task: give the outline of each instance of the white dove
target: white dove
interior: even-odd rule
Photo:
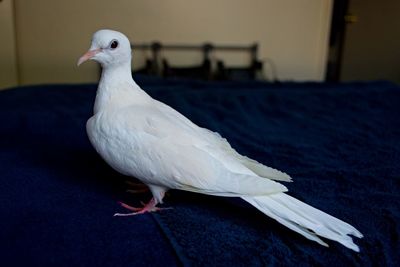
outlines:
[[[94,107],[94,114],[87,122],[87,133],[91,143],[104,160],[117,171],[125,175],[135,177],[148,186],[153,196],[151,200],[141,208],[122,205],[135,212],[120,215],[133,215],[160,210],[155,206],[162,201],[165,193],[170,189],[176,189],[217,196],[232,197],[240,197],[268,216],[301,235],[322,245],[328,246],[319,236],[336,241],[353,250],[359,252],[359,248],[349,235],[362,238],[362,234],[351,225],[306,204],[284,193],[288,191],[285,186],[272,180],[291,181],[289,175],[261,164],[236,152],[219,134],[198,126],[169,106],[152,98],[135,83],[131,74],[131,49],[130,42],[124,34],[111,30],[99,30],[93,36],[90,49],[78,60],[78,65],[89,59],[99,62],[102,67],[102,74],[98,87]]]

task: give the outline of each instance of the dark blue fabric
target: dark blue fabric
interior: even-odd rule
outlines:
[[[86,139],[85,122],[90,117],[96,85],[54,85],[27,87],[0,92],[0,259],[4,266],[38,265],[43,266],[169,266],[180,265],[285,266],[399,266],[400,202],[400,90],[396,85],[385,82],[334,84],[302,83],[279,83],[271,84],[256,82],[215,83],[184,80],[164,80],[140,75],[137,80],[152,96],[171,105],[201,126],[220,132],[240,152],[268,165],[285,171],[294,178],[294,183],[287,184],[291,195],[354,225],[366,236],[357,242],[362,252],[357,254],[334,242],[328,241],[330,248],[323,247],[302,237],[263,215],[239,199],[214,197],[184,192],[172,191],[165,197],[165,205],[174,208],[157,213],[125,218],[114,218],[112,213],[124,210],[118,206],[117,199],[138,205],[139,200],[147,200],[148,195],[131,195],[126,192],[126,178],[114,172],[97,156]]]

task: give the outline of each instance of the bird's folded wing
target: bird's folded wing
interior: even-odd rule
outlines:
[[[264,195],[288,191],[285,186],[271,180],[262,178],[255,175],[238,173],[234,172],[227,168],[224,159],[216,158],[211,155],[206,151],[193,145],[181,145],[176,143],[172,143],[166,139],[160,139],[156,142],[157,150],[154,152],[159,154],[158,158],[166,159],[170,168],[166,171],[165,176],[172,180],[176,189],[180,189],[190,191],[222,196]]]
[[[185,118],[181,115],[173,116],[150,106],[144,107],[136,106],[120,110],[118,118],[113,121],[119,121],[124,131],[131,131],[137,141],[138,150],[142,153],[141,157],[149,157],[143,161],[150,165],[142,167],[153,171],[156,181],[148,181],[165,187],[217,195],[233,196],[252,195],[264,195],[287,191],[286,186],[268,179],[261,178],[246,168],[238,159],[226,153],[215,143],[215,139],[209,135],[204,135],[204,129],[198,127],[189,121],[185,123]],[[126,146],[129,146],[131,141],[128,133],[125,137]]]
[[[241,155],[234,149],[231,146],[226,139],[222,137],[219,133],[208,130],[208,129],[199,127],[192,122],[181,114],[175,110],[161,102],[158,102],[160,108],[168,118],[173,120],[183,126],[189,131],[193,131],[196,136],[200,135],[207,139],[208,143],[214,150],[218,149],[220,154],[224,154],[228,157],[232,157],[242,164],[242,166],[246,168],[259,176],[270,179],[274,180],[290,182],[293,180],[289,175],[285,173],[270,167],[264,165],[252,159],[245,156]]]

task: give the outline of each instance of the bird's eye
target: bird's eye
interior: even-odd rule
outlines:
[[[112,49],[113,49],[117,48],[119,44],[118,45],[118,41],[114,40],[112,42],[111,40],[110,47]]]

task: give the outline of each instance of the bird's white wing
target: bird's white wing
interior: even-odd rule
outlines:
[[[250,174],[244,174],[232,171],[230,170],[236,168],[236,163],[219,157],[215,157],[207,151],[195,145],[182,145],[175,142],[171,143],[169,139],[159,139],[156,143],[160,149],[156,152],[166,158],[168,158],[167,162],[174,171],[173,173],[167,173],[176,183],[176,188],[191,191],[215,195],[226,196],[259,195],[264,195],[287,191],[286,187],[279,183]]]
[[[184,116],[169,106],[161,102],[156,101],[158,109],[162,111],[168,118],[176,123],[179,123],[180,126],[198,137],[207,139],[209,152],[217,153],[219,156],[233,158],[245,168],[253,173],[265,178],[281,181],[291,182],[292,178],[288,174],[262,164],[252,159],[240,154],[234,149],[231,146],[226,139],[216,132],[211,131],[205,128],[202,128],[196,125]],[[249,172],[245,171],[246,175]]]
[[[124,136],[124,147],[137,147],[137,151],[140,151],[141,162],[139,166],[144,170],[151,170],[151,174],[141,178],[147,183],[172,188],[223,196],[262,195],[287,191],[286,187],[271,180],[261,178],[249,171],[238,161],[232,157],[224,157],[224,153],[212,152],[213,139],[208,140],[209,134],[205,136],[196,132],[194,128],[187,124],[182,124],[179,120],[173,120],[152,106],[131,106],[120,110],[115,114],[115,118],[111,120],[119,123],[111,128],[115,130],[120,128],[124,131],[123,135],[117,132],[115,136]],[[137,155],[134,155],[135,151],[131,151],[134,161],[138,162]],[[133,146],[130,142],[138,142]],[[138,174],[140,171],[135,170]]]

